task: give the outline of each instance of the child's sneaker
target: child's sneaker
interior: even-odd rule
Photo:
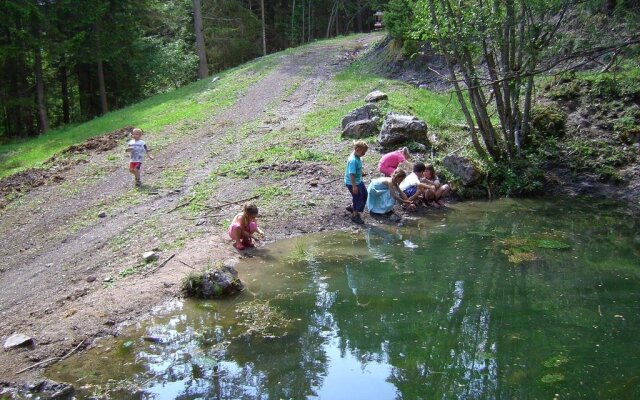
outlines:
[[[135,187],[137,188],[141,188],[142,186],[142,182],[140,181],[135,181]]]
[[[350,212],[348,213],[353,213],[353,207],[350,205],[346,207],[346,211]]]
[[[364,222],[360,216],[361,215],[351,216],[352,223],[353,222],[357,224],[364,224]]]

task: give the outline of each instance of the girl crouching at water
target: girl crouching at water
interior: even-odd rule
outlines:
[[[253,203],[249,203],[244,206],[243,212],[237,214],[234,218],[228,230],[228,233],[230,237],[234,242],[233,246],[238,250],[243,250],[247,247],[255,247],[253,241],[255,238],[254,233],[264,237],[264,232],[257,226],[258,207]]]
[[[412,202],[408,198],[404,192],[400,190],[399,185],[406,177],[406,172],[401,169],[397,169],[393,172],[391,177],[384,177],[373,179],[368,188],[368,195],[367,206],[371,214],[386,214],[392,211],[396,203],[396,201],[408,207],[412,206]]]

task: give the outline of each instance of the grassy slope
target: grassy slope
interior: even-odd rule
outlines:
[[[73,144],[77,144],[91,137],[103,134],[127,126],[137,126],[148,132],[159,133],[167,126],[190,120],[199,121],[229,106],[253,81],[277,66],[278,60],[283,54],[305,50],[304,46],[299,48],[267,56],[219,74],[217,81],[210,78],[193,83],[175,91],[157,95],[137,104],[107,114],[86,123],[61,128],[36,138],[0,145],[0,178],[29,168],[42,166],[49,157]],[[336,130],[341,118],[350,111],[363,105],[366,94],[376,88],[390,95],[386,111],[411,114],[426,121],[431,130],[437,130],[446,141],[449,134],[445,126],[464,121],[455,101],[448,95],[441,95],[380,77],[374,73],[374,68],[363,61],[354,63],[331,82],[328,96],[320,100],[320,108],[304,117],[302,130],[291,134],[299,136],[302,131],[307,138],[318,138]],[[256,149],[246,149],[257,158],[264,156],[268,159],[287,153],[298,159],[325,159],[337,162],[330,154],[312,154],[300,149],[291,149],[288,145],[279,149],[272,146],[260,151],[274,154],[256,154]],[[339,42],[341,38],[331,40]]]

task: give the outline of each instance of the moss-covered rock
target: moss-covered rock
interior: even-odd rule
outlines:
[[[563,138],[566,132],[566,128],[567,114],[558,106],[554,104],[545,104],[534,106],[531,111],[531,125],[535,132],[545,137],[550,137]]]
[[[236,294],[244,290],[244,285],[238,277],[238,272],[231,266],[220,265],[195,273],[191,273],[183,279],[181,288],[187,297],[197,297],[207,299],[225,297]]]

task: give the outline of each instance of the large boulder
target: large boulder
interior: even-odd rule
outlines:
[[[228,265],[224,265],[211,268],[199,273],[192,273],[183,280],[182,288],[187,296],[194,296],[207,299],[226,297],[240,292],[244,289],[244,285],[238,277],[238,273],[234,267]]]
[[[378,137],[378,143],[384,147],[394,146],[411,142],[416,142],[425,144],[429,143],[427,134],[428,130],[425,122],[420,120],[413,116],[396,114],[391,113],[386,116]]]
[[[384,100],[388,100],[388,95],[378,90],[375,90],[367,95],[364,100],[368,103],[372,103]]]
[[[362,120],[372,120],[376,117],[380,117],[380,111],[378,107],[374,104],[368,104],[350,112],[350,113],[343,117],[341,124],[343,131],[349,123]]]
[[[342,131],[342,137],[345,138],[356,138],[354,139],[365,137],[377,135],[379,131],[376,121],[371,119],[367,119],[365,120],[360,120],[349,123]]]
[[[468,187],[473,186],[481,182],[482,176],[480,172],[470,159],[464,157],[453,155],[448,155],[443,159],[443,164],[447,170],[460,179],[460,182],[463,186]]]

